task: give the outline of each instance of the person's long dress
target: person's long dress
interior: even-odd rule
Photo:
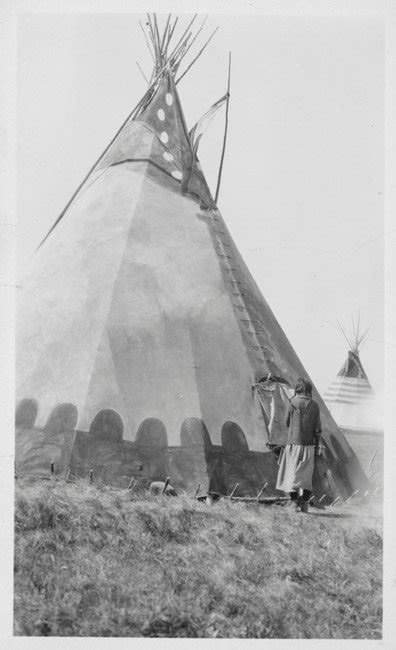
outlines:
[[[286,492],[292,492],[301,489],[312,490],[312,479],[314,467],[315,453],[313,445],[307,445],[289,444],[284,447],[279,458],[279,468],[277,480],[276,489]]]

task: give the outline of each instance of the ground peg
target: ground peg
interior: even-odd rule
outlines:
[[[347,498],[345,503],[349,503],[359,492],[359,490],[357,490],[351,495],[349,495],[351,496]]]
[[[268,485],[269,484],[267,480],[263,486],[259,493],[258,494],[256,498],[258,502],[259,500],[259,499],[262,495],[264,491]]]
[[[237,482],[234,488],[229,496],[229,499],[231,499],[234,495],[236,491],[239,486],[239,482],[238,484]]]

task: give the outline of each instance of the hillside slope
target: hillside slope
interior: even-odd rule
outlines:
[[[156,497],[84,484],[25,481],[16,483],[15,590],[15,635],[309,638],[381,638],[381,590],[382,550],[381,521],[373,506],[346,506],[304,515],[284,506],[250,506],[224,500],[211,507],[184,496],[176,498]]]

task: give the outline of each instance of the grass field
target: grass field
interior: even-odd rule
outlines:
[[[61,482],[19,480],[16,484],[15,535],[15,635],[282,638],[381,638],[382,598],[382,525],[380,502],[363,503],[358,501],[305,515],[284,506],[253,506],[224,500],[212,506],[202,504],[189,497],[167,498],[97,487],[86,483],[68,484]]]

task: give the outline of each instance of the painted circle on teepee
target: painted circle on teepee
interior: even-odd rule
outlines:
[[[166,102],[170,107],[173,103],[173,97],[171,93],[166,93],[165,98]]]
[[[170,162],[174,161],[172,160],[174,159],[172,154],[168,152],[164,152],[163,154],[163,158],[167,161]]]
[[[157,116],[159,120],[164,121],[165,119],[165,113],[163,109],[159,109],[157,112]]]
[[[182,173],[180,171],[176,170],[171,172],[172,175],[175,179],[180,180],[182,179]]]
[[[165,131],[163,131],[160,136],[160,138],[163,143],[167,143],[169,141],[169,137],[167,132]]]

